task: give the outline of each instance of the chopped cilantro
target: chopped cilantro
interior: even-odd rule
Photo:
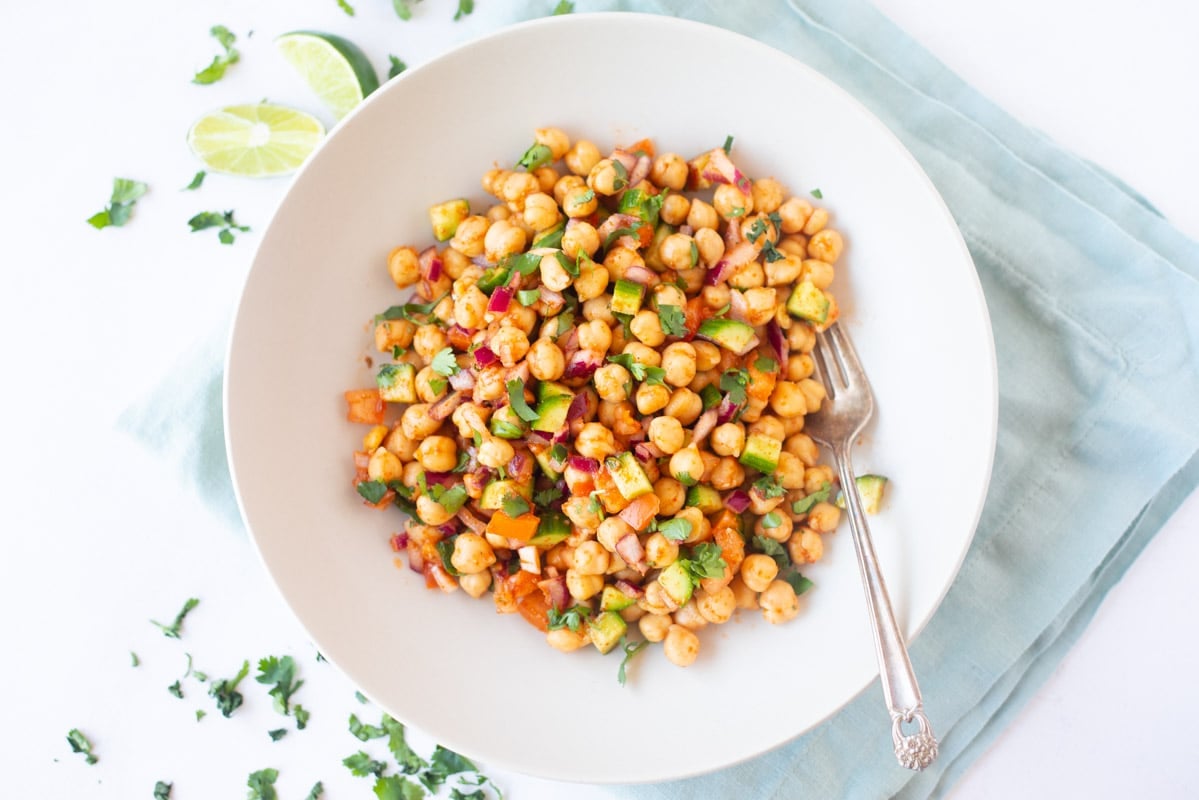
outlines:
[[[200,709],[196,709],[195,713],[195,717],[197,722],[201,721],[206,715],[208,713]]]
[[[152,624],[160,628],[166,637],[177,639],[181,638],[181,626],[186,616],[199,604],[199,598],[189,598],[170,625],[165,625],[161,623],[151,620]]]
[[[767,262],[774,262],[785,258],[785,255],[777,249],[774,243],[767,239],[762,243],[762,251],[765,256]]]
[[[709,542],[696,545],[691,549],[690,557],[684,560],[684,568],[695,583],[705,578],[720,578],[724,573],[727,563],[723,558],[721,549],[719,545]]]
[[[76,728],[69,731],[67,735],[67,740],[71,747],[73,753],[83,753],[85,757],[85,762],[89,765],[93,765],[98,762],[98,758],[92,751],[93,745],[83,733]]]
[[[303,680],[296,680],[297,664],[289,654],[281,657],[272,656],[259,660],[258,665],[258,674],[255,679],[260,684],[273,686],[268,693],[274,700],[274,707],[280,713],[286,716],[290,711],[290,697],[304,684]]]
[[[439,504],[450,514],[454,514],[462,508],[468,498],[465,487],[460,484],[447,488],[436,484],[423,491]],[[423,471],[420,475],[420,481],[425,481]]]
[[[406,63],[396,56],[389,54],[390,66],[388,72],[388,79],[393,78],[402,73],[407,69]]]
[[[249,661],[244,661],[241,668],[233,679],[222,679],[213,683],[209,690],[209,695],[215,699],[217,707],[224,717],[229,718],[235,710],[243,704],[244,697],[237,689],[238,684],[248,675],[250,667]]]
[[[581,604],[577,604],[569,608],[561,611],[554,607],[550,607],[548,611],[548,630],[554,630],[566,628],[574,632],[578,632],[583,619],[591,614],[591,608]]]
[[[752,538],[751,547],[753,551],[769,556],[774,559],[781,573],[791,566],[792,562],[785,548],[777,541],[768,537],[756,535]]]
[[[409,351],[405,348],[396,345],[392,347],[391,353],[393,360],[397,361]]]
[[[814,198],[818,199],[822,199],[823,195],[821,189],[815,187],[810,193]]]
[[[168,687],[168,692],[179,699],[183,699],[183,695],[179,679]]]
[[[426,762],[412,750],[406,741],[404,725],[389,715],[384,714],[381,723],[388,736],[388,747],[400,768],[406,775],[419,771],[427,766]]]
[[[474,8],[474,0],[458,0],[458,6],[455,14],[452,20],[457,21],[473,12]]]
[[[548,507],[554,502],[562,497],[563,493],[560,487],[555,486],[548,489],[534,492],[534,504],[539,507]]]
[[[556,334],[554,336],[555,343],[573,329],[575,317],[574,311],[568,308],[558,315],[557,320]]]
[[[750,242],[754,243],[766,233],[767,227],[766,220],[759,216],[751,225],[746,235]]]
[[[381,481],[374,480],[359,482],[356,486],[357,492],[368,502],[374,504],[378,504],[388,489],[387,485]]]
[[[791,585],[797,596],[804,593],[814,586],[814,582],[797,572],[792,571],[782,578]]]
[[[546,145],[539,143],[535,143],[528,148],[515,165],[524,167],[530,172],[553,162],[552,150]]]
[[[503,499],[502,504],[504,514],[513,518],[529,513],[530,509],[530,505],[523,497],[514,494],[510,494]]]
[[[730,309],[732,304],[726,304],[716,311],[714,313],[712,316],[716,318],[723,317]]]
[[[323,783],[319,781],[314,784],[309,793],[304,800],[319,800],[322,796],[324,792]]]
[[[644,223],[638,221],[627,227],[618,228],[607,235],[603,246],[606,252],[617,240],[624,236],[630,236],[636,238],[640,235],[638,232]],[[614,164],[619,164],[619,162],[614,162]]]
[[[635,643],[622,642],[625,655],[620,664],[617,675],[618,683],[622,686],[626,685],[626,670],[629,663],[634,656],[648,645],[648,641],[643,641]]]
[[[385,776],[377,778],[373,790],[378,800],[422,800],[424,793],[419,785],[411,782],[402,776]]]
[[[792,505],[792,511],[796,514],[807,514],[818,502],[824,502],[828,500],[831,492],[831,483],[825,482],[821,489],[806,496],[800,500],[795,501]]]
[[[345,758],[342,762],[355,776],[362,777],[369,775],[381,776],[387,768],[387,763],[373,759],[365,752],[360,750],[354,754]]]
[[[247,784],[250,790],[247,800],[279,800],[274,784],[278,777],[278,770],[271,768],[255,771],[248,777]]]
[[[595,492],[593,492],[589,496],[588,511],[593,514],[602,515],[602,506]]]
[[[348,726],[351,734],[361,741],[367,741],[388,735],[387,731],[380,727],[374,726],[361,722],[355,714],[350,714]]]
[[[439,540],[436,545],[436,549],[440,557],[443,568],[451,575],[458,578],[462,573],[452,564],[452,557],[455,547],[456,535]]]
[[[578,253],[579,258],[573,261],[561,251],[554,253],[555,258],[562,267],[565,272],[573,278],[579,277],[580,273],[579,259],[586,254],[581,250]]]
[[[218,228],[218,239],[223,244],[232,244],[235,240],[233,231],[247,232],[251,229],[247,226],[239,225],[234,218],[234,211],[230,210],[224,212],[210,211],[198,213],[187,221],[192,233],[211,228]]]
[[[239,52],[232,46],[236,40],[235,35],[222,25],[215,25],[210,30],[210,35],[217,40],[224,52],[214,57],[209,65],[196,73],[192,80],[194,84],[207,85],[214,83],[223,77],[227,67],[239,61]]]
[[[572,13],[575,7],[573,2],[570,0],[560,0],[552,11],[552,15],[563,15]]]
[[[376,378],[376,383],[379,389],[387,389],[394,386],[401,372],[400,367],[394,364],[384,364],[377,373]]]
[[[777,481],[773,476],[765,475],[753,483],[752,488],[757,490],[764,498],[769,499],[781,496],[785,494],[785,490]]]
[[[733,145],[734,139],[733,135],[727,135],[724,143],[722,147],[726,154],[731,154],[731,150]]]
[[[450,793],[449,800],[486,800],[486,796],[484,790],[478,789],[468,794],[463,792],[458,788],[452,788]]]
[[[576,202],[581,205],[595,199],[595,194],[592,189],[588,188],[578,197]]]
[[[338,7],[348,16],[353,17],[355,14],[355,10],[347,0],[336,0]]]
[[[721,376],[719,388],[727,394],[731,402],[737,405],[743,405],[747,400],[747,388],[749,384],[749,376],[746,370],[738,368],[726,370]]]
[[[664,368],[645,365],[637,361],[631,352],[616,355],[608,356],[607,361],[620,365],[628,370],[634,379],[651,384],[665,385],[665,372]]]
[[[277,742],[287,734],[288,730],[284,728],[280,728],[268,731],[268,735],[272,741]]]
[[[412,10],[409,2],[418,2],[421,0],[392,0],[393,4],[393,8],[399,18],[405,21],[411,20],[412,16]]]
[[[771,358],[765,357],[760,357],[755,360],[754,365],[755,370],[765,373],[772,373],[778,371],[778,362]]]
[[[680,337],[687,335],[689,331],[686,326],[685,314],[681,307],[667,304],[658,306],[658,310],[662,329],[668,335]]]
[[[431,362],[431,366],[434,372],[444,376],[452,376],[460,372],[460,368],[455,359],[453,348],[447,347],[435,354]]]
[[[369,702],[365,695],[360,691],[356,690],[354,694],[355,698],[358,702],[362,704],[366,704]]]
[[[658,524],[657,529],[666,538],[673,541],[684,541],[690,536],[693,530],[693,526],[692,522],[684,518],[674,518]]]
[[[561,464],[565,463],[568,457],[568,451],[564,444],[559,443],[553,446],[550,451],[550,458],[555,463]]]
[[[536,303],[540,297],[540,288],[525,290],[519,290],[516,294],[518,302],[525,307],[529,307]]]
[[[670,189],[664,189],[656,195],[651,194],[639,188],[632,188],[624,193],[621,197],[618,207],[620,213],[635,214],[646,224],[656,227],[659,221],[662,206]]]
[[[693,268],[698,264],[700,255],[697,243],[693,240],[690,244],[690,264]],[[685,292],[685,285],[684,287],[683,286]]]
[[[457,473],[462,473],[466,471],[470,463],[471,459],[470,454],[465,450],[459,452],[458,456],[458,460],[452,472]]]
[[[448,381],[444,378],[430,378],[428,382],[429,387],[435,397],[439,396],[447,389]]]
[[[129,179],[123,178],[114,178],[113,187],[108,205],[101,211],[88,218],[87,222],[97,229],[102,229],[110,226],[119,227],[124,225],[129,219],[136,201],[145,194],[148,189],[147,184]]]
[[[764,528],[771,529],[779,527],[782,523],[782,519],[781,515],[774,511],[771,511],[762,518],[762,524]]]
[[[684,471],[677,474],[676,479],[685,486],[692,486],[699,482],[688,472]]]
[[[507,387],[510,405],[515,413],[523,420],[527,422],[535,422],[539,417],[538,413],[530,408],[524,398],[524,388],[522,382],[515,380],[507,381]]]
[[[628,172],[626,167],[618,160],[613,160],[612,165],[617,177],[613,184],[615,190],[618,191],[622,189],[627,185],[628,177]]]
[[[196,173],[191,181],[183,190],[195,190],[200,188],[207,174],[205,170],[201,170]]]
[[[294,707],[293,712],[296,722],[297,729],[302,730],[306,728],[310,717],[310,712],[301,705],[297,703]]]
[[[169,800],[173,784],[162,781],[157,781],[154,788],[153,795],[154,800]]]
[[[138,656],[134,651],[130,651],[131,662],[131,666],[135,668],[139,666],[141,662]]]

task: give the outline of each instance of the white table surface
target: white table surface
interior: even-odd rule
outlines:
[[[425,0],[417,23],[400,23],[382,0],[356,0],[357,18],[343,17],[333,1],[185,4],[118,0],[105,4],[6,4],[0,15],[10,36],[0,54],[4,70],[3,257],[8,285],[0,296],[0,346],[6,368],[0,418],[4,549],[0,562],[0,679],[7,695],[0,751],[5,797],[150,797],[155,780],[175,781],[175,800],[244,796],[246,774],[266,766],[279,767],[281,797],[300,798],[320,778],[330,798],[371,796],[368,785],[338,763],[361,746],[345,732],[349,712],[376,722],[378,709],[358,705],[348,681],[321,662],[271,587],[247,540],[226,530],[157,458],[113,428],[117,415],[232,306],[256,243],[287,183],[211,177],[199,193],[179,192],[197,168],[182,140],[190,121],[212,107],[267,98],[317,112],[319,108],[269,46],[273,35],[299,27],[338,32],[364,44],[384,72],[389,51],[415,64],[480,30],[451,22],[452,0]],[[1192,198],[1199,171],[1199,102],[1192,83],[1199,70],[1196,6],[1160,0],[1129,5],[1080,1],[879,0],[884,11],[977,87],[1017,116],[1136,186],[1185,232],[1199,237],[1199,207]],[[1192,496],[1108,597],[1089,629],[1030,705],[950,794],[960,800],[1011,796],[1174,797],[1199,795],[1192,761],[1198,748],[1199,646],[1191,635],[1199,606],[1192,565],[1199,561],[1199,497]],[[263,688],[246,679],[247,706],[228,721],[218,717],[200,685],[185,680],[182,702],[165,690],[184,671],[186,651],[213,677],[230,677],[244,658],[291,653],[307,683],[296,698],[313,712],[309,729],[272,744],[264,731],[289,724],[270,710]],[[146,180],[152,188],[125,229],[94,232],[82,220],[103,206],[114,174]],[[244,57],[217,86],[190,86],[189,75],[216,51],[205,31],[216,22],[255,36],[238,42]],[[602,798],[604,791],[521,777],[484,764],[511,799]],[[198,210],[230,208],[255,229],[229,248],[210,232],[189,235],[184,221]],[[180,641],[165,639],[145,620],[170,618],[188,595],[202,598]],[[100,764],[87,767],[63,740],[71,727],[81,727],[95,742]],[[434,744],[414,730],[411,741],[426,756]],[[197,724],[194,708],[212,712]]]

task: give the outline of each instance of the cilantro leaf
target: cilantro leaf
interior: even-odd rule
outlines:
[[[754,367],[757,371],[765,373],[771,373],[778,370],[778,362],[771,358],[765,357],[758,357],[754,363]]]
[[[288,715],[290,710],[290,697],[304,684],[303,680],[296,680],[297,664],[289,654],[281,657],[272,656],[261,659],[258,663],[258,674],[255,679],[258,683],[265,685],[273,685],[268,693],[274,700],[274,707],[283,715]]]
[[[336,0],[338,6],[346,15],[351,17],[355,16],[355,10],[347,0]]]
[[[775,560],[781,573],[791,566],[792,562],[785,548],[777,541],[764,536],[755,535],[751,543],[751,550],[769,556]]]
[[[731,402],[737,405],[744,405],[748,399],[746,389],[749,384],[749,375],[744,369],[734,368],[725,371],[721,376],[719,385],[721,390],[726,392]]]
[[[657,530],[666,538],[673,541],[684,541],[690,536],[693,530],[693,526],[692,522],[684,518],[675,518],[666,521],[658,523]]]
[[[387,485],[380,481],[376,480],[358,482],[356,488],[358,493],[368,502],[374,504],[378,504],[388,489]]]
[[[192,233],[211,228],[218,228],[218,239],[223,244],[232,244],[235,238],[232,231],[247,232],[251,229],[247,226],[238,224],[235,219],[233,210],[222,212],[210,211],[198,213],[188,220],[188,224]]]
[[[454,353],[452,347],[446,347],[433,356],[431,363],[433,371],[444,376],[452,376],[460,372],[460,368],[455,359]]]
[[[402,772],[406,774],[417,772],[427,766],[426,762],[412,750],[406,741],[404,725],[385,713],[382,719],[382,725],[388,736],[388,746]]]
[[[681,307],[667,304],[658,306],[658,310],[662,329],[668,335],[680,337],[686,336],[689,332],[686,326],[685,313]]]
[[[183,190],[195,190],[200,188],[207,174],[205,170],[201,170],[196,173],[191,181]]]
[[[209,690],[209,695],[215,699],[217,707],[224,717],[229,718],[235,710],[242,705],[244,698],[242,694],[236,690],[241,681],[248,675],[250,666],[247,659],[243,664],[236,676],[231,679],[224,679],[214,682]]]
[[[458,578],[462,573],[452,564],[452,557],[455,547],[455,543],[456,535],[442,539],[436,543],[436,548],[442,563],[443,568],[451,575]]]
[[[555,606],[548,609],[548,630],[557,630],[565,627],[574,632],[578,632],[583,619],[591,614],[591,608],[581,604],[577,604],[560,612]]]
[[[419,785],[411,782],[405,778],[400,776],[377,777],[373,790],[378,800],[423,800],[424,793]]]
[[[195,608],[199,602],[199,598],[189,598],[184,605],[171,624],[168,626],[150,619],[151,623],[161,629],[166,637],[177,639],[181,638],[181,626],[187,614]]]
[[[618,683],[622,686],[626,685],[626,672],[627,666],[633,657],[648,645],[648,641],[643,641],[635,643],[628,643],[622,642],[625,655],[620,664],[617,675]]]
[[[565,464],[568,457],[568,451],[564,444],[559,443],[554,445],[550,451],[550,457],[553,462],[559,464]]]
[[[454,514],[462,508],[468,497],[465,487],[461,484],[448,488],[436,484],[425,491],[434,501],[438,503],[450,514]],[[420,481],[424,481],[424,475],[422,471]]]
[[[523,420],[527,422],[535,422],[539,417],[538,413],[529,407],[524,397],[523,388],[523,384],[519,381],[515,380],[507,381],[507,387],[510,405],[515,413]]]
[[[349,718],[349,730],[351,734],[361,741],[367,741],[389,735],[387,731],[380,727],[369,725],[361,722],[355,714],[351,714]]]
[[[752,484],[752,488],[756,490],[766,499],[782,496],[786,491],[777,481],[772,475],[764,475]]]
[[[323,783],[319,781],[314,784],[309,793],[304,800],[319,800],[324,792]]]
[[[399,306],[392,306],[375,316],[374,320],[376,324],[383,321],[402,319],[422,324],[428,322],[424,317],[430,314],[437,305],[444,299],[444,295],[426,304],[410,303]]]
[[[527,513],[531,510],[528,502],[522,497],[518,495],[512,494],[505,497],[502,502],[502,509],[505,515],[514,518],[519,517]]]
[[[697,243],[693,240],[690,245],[690,266],[694,268],[698,264],[700,255]],[[682,287],[685,292],[686,287]]]
[[[268,731],[268,735],[271,739],[273,741],[277,742],[287,734],[288,730],[284,728],[281,728]]]
[[[518,302],[525,307],[529,307],[535,304],[540,299],[540,288],[525,290],[519,290],[516,294]]]
[[[298,703],[293,707],[293,713],[296,720],[296,725],[297,729],[302,730],[306,728],[311,713]]]
[[[210,35],[216,39],[225,52],[214,57],[209,65],[196,73],[192,82],[196,84],[205,85],[214,83],[223,77],[227,67],[239,61],[239,52],[233,47],[236,37],[225,26],[217,25],[210,28]]]
[[[734,138],[731,134],[726,136],[725,142],[722,147],[726,154],[731,154],[731,150],[733,146]]]
[[[766,221],[762,217],[758,217],[751,225],[746,235],[750,242],[754,243],[766,233],[767,229]]]
[[[169,800],[173,784],[162,781],[157,781],[154,788],[153,795],[154,800]]]
[[[101,211],[88,218],[87,222],[98,230],[109,226],[118,227],[123,226],[129,219],[136,201],[145,194],[148,189],[147,184],[129,179],[123,178],[114,178],[113,187],[108,205]]]
[[[183,694],[181,688],[180,681],[176,680],[175,682],[168,687],[168,692],[179,699],[183,699]]]
[[[709,542],[699,544],[693,547],[689,558],[684,560],[684,567],[695,583],[705,578],[717,578],[722,576],[727,563],[723,558],[721,549],[719,545]]]
[[[458,788],[452,788],[450,795],[449,800],[486,800],[486,796],[483,789],[478,789],[468,794],[463,792]]]
[[[793,571],[785,575],[783,579],[791,585],[797,596],[803,594],[814,586],[814,582],[799,573]]]
[[[196,721],[198,722],[202,720],[206,715],[208,713],[198,708],[195,712]]]
[[[639,236],[639,230],[645,223],[638,221],[627,227],[617,228],[606,237],[603,247],[606,251],[623,236],[630,236],[636,238]],[[612,162],[617,166],[620,162]]]
[[[441,746],[437,745],[432,756],[430,770],[442,776],[448,776],[466,772],[478,772],[477,767],[470,760],[455,752]]]
[[[697,484],[698,480],[692,476],[688,471],[682,471],[676,477],[676,479],[685,486],[693,486]]]
[[[814,188],[810,193],[814,198],[819,199],[823,199],[823,194],[820,188]]]
[[[818,503],[827,501],[831,493],[831,483],[825,482],[822,488],[792,503],[792,511],[796,514],[806,514]]]
[[[445,378],[430,378],[428,382],[430,390],[432,391],[435,397],[441,395],[446,389],[448,382]]]
[[[733,208],[730,212],[729,216],[735,218],[744,216],[745,212],[745,207],[738,206]]]
[[[67,735],[67,740],[71,747],[73,753],[83,753],[85,757],[85,762],[89,765],[93,765],[98,762],[98,758],[92,751],[93,745],[82,732],[76,728],[70,730]]]
[[[608,356],[607,361],[620,365],[627,369],[635,380],[642,381],[652,384],[664,385],[665,372],[664,368],[645,365],[637,361],[631,353]]]
[[[130,651],[131,661],[131,666],[135,668],[140,666],[140,660],[138,656],[134,651]]]
[[[399,18],[405,21],[411,20],[412,16],[412,9],[408,2],[419,2],[419,0],[393,0],[393,8]]]
[[[595,198],[595,192],[589,188],[579,195],[577,202],[580,205],[589,202]]]
[[[552,11],[552,15],[561,15],[573,13],[575,7],[573,2],[569,0],[560,0]]]
[[[365,752],[361,750],[342,760],[343,765],[350,769],[351,773],[359,778],[374,774],[378,778],[387,768],[387,763],[373,759]]]
[[[379,389],[388,389],[393,387],[398,379],[402,369],[397,364],[384,364],[379,370],[376,376],[376,383]]]
[[[548,489],[535,492],[533,497],[535,505],[542,508],[550,506],[554,502],[563,496],[562,488],[555,486]]]
[[[248,777],[247,786],[251,789],[247,800],[279,800],[274,784],[278,777],[278,770],[271,768],[255,771]]]
[[[528,148],[515,165],[524,167],[531,172],[536,169],[545,166],[553,162],[552,150],[546,145],[536,142]]]
[[[453,18],[454,21],[457,21],[473,12],[474,8],[474,4],[473,0],[458,0],[458,5],[457,10]]]
[[[396,56],[389,54],[388,57],[390,62],[390,66],[388,72],[388,79],[393,78],[402,73],[407,69],[406,63]]]

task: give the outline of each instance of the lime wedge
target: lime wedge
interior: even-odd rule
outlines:
[[[344,116],[379,86],[377,74],[363,51],[351,42],[336,35],[306,31],[298,31],[279,36],[275,41],[278,50],[338,120]]]
[[[320,121],[303,112],[277,105],[259,104],[230,106],[207,114],[194,123],[188,134],[188,143],[194,153],[213,171],[242,176],[257,177],[287,174],[298,168],[321,141],[325,130]]]

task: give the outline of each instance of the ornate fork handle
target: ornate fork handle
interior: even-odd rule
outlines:
[[[892,732],[896,757],[903,767],[919,771],[933,763],[938,753],[938,744],[922,706],[922,696],[910,662],[903,636],[895,619],[886,585],[879,567],[852,468],[849,442],[844,442],[834,451],[865,591],[874,635],[882,688],[893,723]],[[915,723],[919,728],[915,733],[905,735],[902,725]]]

